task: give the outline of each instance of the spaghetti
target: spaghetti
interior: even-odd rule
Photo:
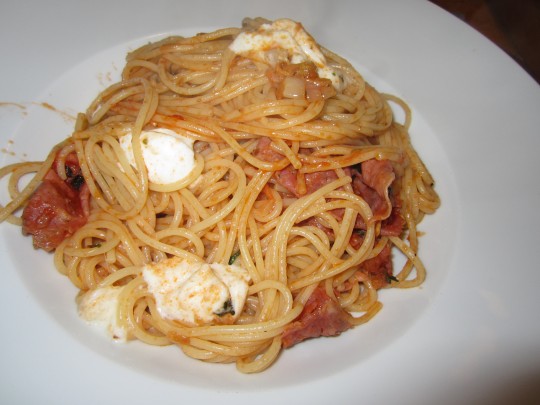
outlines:
[[[65,200],[72,194],[75,208],[63,207],[59,216],[71,225],[59,231],[49,222],[41,247],[54,251],[54,266],[80,290],[79,301],[97,291],[114,291],[114,321],[127,339],[137,339],[152,345],[176,344],[190,357],[210,362],[234,362],[242,373],[260,372],[273,363],[282,349],[310,337],[335,335],[371,319],[383,306],[378,299],[378,289],[418,287],[425,279],[425,269],[418,255],[418,223],[440,205],[433,179],[412,146],[408,132],[411,116],[408,106],[395,96],[377,93],[346,60],[315,43],[299,24],[284,20],[245,19],[242,28],[227,28],[186,38],[173,36],[130,52],[120,81],[103,91],[79,117],[73,135],[53,148],[45,162],[11,164],[0,171],[1,177],[9,175],[11,202],[1,209],[0,219],[23,226],[25,233],[31,233],[30,205],[44,216],[43,201],[32,199],[46,182]],[[163,316],[143,269],[172,260],[190,263],[240,267],[247,272],[249,281],[244,304],[231,322],[216,316],[212,322],[185,322]],[[169,130],[188,140],[193,149],[193,165],[185,176],[169,183],[152,182],[144,157],[145,133],[157,128]],[[391,253],[397,249],[406,256],[406,264],[394,272]],[[394,121],[390,102],[405,110],[404,124]],[[31,182],[22,189],[21,180],[27,173],[35,173]],[[128,133],[131,159],[122,146]],[[52,232],[60,241],[51,245]],[[14,215],[22,207],[23,217]],[[276,39],[285,33],[288,40]]]

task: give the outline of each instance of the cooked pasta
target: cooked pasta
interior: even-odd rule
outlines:
[[[82,318],[104,323],[115,339],[137,340],[154,345],[178,345],[187,356],[208,362],[235,363],[239,371],[249,373],[262,371],[274,362],[281,350],[308,338],[335,335],[368,321],[382,308],[377,292],[382,288],[406,288],[421,285],[427,273],[418,255],[418,225],[426,214],[433,214],[440,204],[431,175],[412,146],[408,131],[412,117],[408,106],[396,96],[377,93],[347,61],[316,43],[300,24],[285,19],[272,22],[259,18],[244,20],[242,28],[226,28],[189,37],[173,36],[129,52],[120,80],[99,94],[84,114],[80,113],[72,135],[52,149],[45,162],[19,163],[2,168],[0,176],[10,176],[8,188],[12,199],[1,211],[0,219],[22,226],[24,234],[33,235],[35,246],[54,252],[54,265],[80,292],[77,299]],[[405,256],[403,268],[393,269],[393,253],[399,251]],[[222,300],[204,312],[214,286]],[[404,110],[404,122],[396,122],[390,104]],[[33,172],[33,180],[23,188],[20,179]]]

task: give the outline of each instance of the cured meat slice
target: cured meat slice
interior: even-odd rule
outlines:
[[[31,235],[33,239],[34,248],[40,248],[46,251],[52,251],[65,239],[70,236],[86,223],[88,215],[88,204],[89,196],[88,189],[80,172],[80,168],[74,154],[66,160],[66,169],[67,179],[63,181],[53,169],[49,170],[40,185],[31,196],[22,213],[22,231],[24,235]]]

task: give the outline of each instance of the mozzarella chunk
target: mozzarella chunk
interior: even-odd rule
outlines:
[[[140,138],[143,158],[148,174],[149,181],[156,184],[169,184],[177,182],[186,177],[192,171],[195,166],[195,162],[193,146],[193,140],[182,136],[171,130],[163,128],[159,128],[149,131],[142,131]],[[132,142],[132,134],[128,133],[119,137],[119,142],[130,164],[134,167],[136,166],[134,156]]]
[[[310,61],[316,65],[318,71],[319,77],[329,79],[337,90],[341,89],[342,81],[338,72],[328,64],[325,57],[318,46],[316,42],[310,34],[306,32],[301,24],[289,19],[279,19],[269,24],[261,24],[259,28],[255,31],[242,31],[228,47],[235,53],[256,60],[270,64],[274,64],[275,53],[267,52],[271,50],[284,50],[286,53],[287,61],[294,64]],[[279,62],[282,58],[278,57]]]
[[[250,279],[248,271],[236,265],[209,264],[202,262],[193,262],[176,257],[144,266],[142,271],[143,277],[147,284],[149,292],[154,296],[157,308],[161,316],[166,319],[177,320],[190,326],[218,323],[233,323],[241,313],[246,299]]]
[[[127,333],[126,329],[119,325],[117,319],[117,312],[119,301],[119,297],[123,287],[107,286],[88,291],[79,298],[78,305],[78,312],[80,317],[115,340],[123,342],[127,341]]]

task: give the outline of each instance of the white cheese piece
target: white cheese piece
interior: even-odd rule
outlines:
[[[193,140],[182,136],[171,130],[163,128],[159,128],[149,131],[142,131],[140,138],[143,157],[148,173],[149,182],[162,185],[176,182],[184,178],[192,171],[195,166],[195,160],[193,146]],[[132,134],[128,133],[119,137],[119,142],[130,164],[135,167],[135,162],[132,144]]]
[[[326,59],[322,53],[316,42],[310,34],[306,32],[301,24],[289,19],[279,19],[269,24],[261,24],[259,28],[255,31],[242,31],[228,47],[235,53],[256,60],[271,64],[271,59],[276,56],[266,51],[278,49],[286,50],[287,56],[287,60],[291,63],[295,64],[310,61],[314,63],[317,67],[319,77],[331,80],[335,88],[339,90],[342,86],[342,81],[339,73],[327,63]]]
[[[242,267],[235,265],[225,265],[217,263],[212,263],[210,266],[215,275],[226,285],[229,291],[231,301],[233,309],[239,308],[243,308],[248,290],[248,283],[250,280],[248,272]]]
[[[119,301],[119,296],[123,287],[107,286],[86,292],[80,298],[78,304],[78,312],[80,317],[115,340],[123,342],[127,341],[127,331],[117,323],[117,312]]]
[[[155,299],[157,308],[161,316],[166,319],[177,320],[188,325],[203,325],[215,323],[233,323],[243,310],[247,294],[250,279],[248,271],[238,266],[231,265],[211,264],[200,262],[192,262],[175,257],[160,262],[144,266],[142,273],[149,290]]]

